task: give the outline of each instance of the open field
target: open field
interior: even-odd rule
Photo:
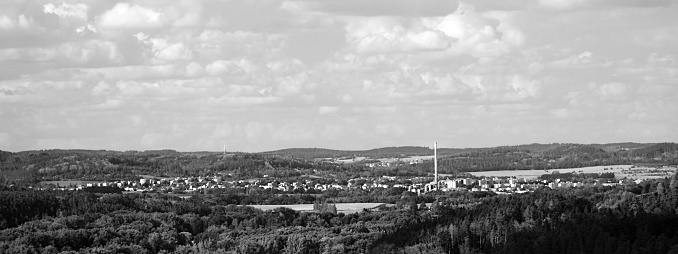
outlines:
[[[394,162],[399,161],[406,162],[410,162],[414,161],[415,162],[427,160],[433,160],[434,155],[429,155],[431,156],[411,156],[403,158],[389,158],[377,159],[381,162]]]
[[[353,158],[348,158],[335,160],[335,162],[340,163],[349,163],[362,161],[368,159],[367,157],[355,157]]]
[[[667,177],[676,172],[676,168],[662,168],[658,169],[643,167],[635,167],[632,165],[609,165],[607,166],[600,166],[577,168],[538,170],[512,170],[496,171],[474,172],[468,172],[473,175],[480,177],[512,177],[530,179],[536,179],[540,176],[546,174],[551,174],[556,172],[563,173],[614,173],[617,179],[621,179],[625,178],[632,179],[643,179],[662,178]]]
[[[425,156],[412,156],[401,158],[397,158],[393,157],[389,158],[383,158],[375,159],[381,162],[394,162],[398,161],[405,162],[419,162],[427,160],[432,160],[434,156],[432,155],[427,155]],[[338,163],[347,163],[358,162],[370,159],[371,158],[365,157],[355,157],[353,158],[343,159],[341,159],[333,160]],[[333,159],[329,158],[327,158],[331,160]]]
[[[641,180],[648,179],[652,179],[670,177],[677,173],[677,167],[664,167],[660,168],[648,167],[634,167],[624,172],[619,174],[615,173],[615,178],[621,179],[625,177],[629,179],[637,179]]]
[[[364,208],[370,209],[379,206],[385,203],[336,203],[337,212],[340,213],[345,213],[345,214],[361,212]],[[313,211],[313,204],[296,204],[294,205],[249,205],[252,207],[263,210],[271,210],[280,207],[284,207],[292,209],[298,211],[302,211],[306,212]]]

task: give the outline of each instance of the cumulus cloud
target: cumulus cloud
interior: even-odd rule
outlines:
[[[557,68],[582,68],[587,66],[590,64],[594,63],[595,59],[593,57],[593,53],[589,51],[585,51],[578,54],[570,56],[566,58],[554,61],[551,65]]]
[[[628,90],[629,90],[627,85],[620,83],[613,82],[611,83],[607,83],[603,84],[598,87],[598,91],[602,97],[607,100],[618,101],[624,101],[626,98]]]
[[[323,114],[330,114],[335,113],[339,111],[339,107],[327,106],[322,106],[318,108],[318,113],[322,115]]]
[[[288,96],[297,95],[307,90],[313,86],[313,82],[309,82],[309,77],[307,73],[304,72],[293,75],[291,75],[276,79],[274,93],[279,96]]]
[[[149,8],[138,5],[131,5],[128,3],[117,3],[114,7],[100,15],[98,18],[98,23],[102,28],[109,29],[139,29],[156,28],[164,25],[165,21],[161,13]]]
[[[539,5],[547,8],[560,9],[570,9],[584,4],[586,2],[583,0],[539,0],[538,3]]]
[[[440,0],[409,1],[305,0],[277,1],[218,0],[136,1],[119,2],[47,0],[28,8],[14,2],[1,4],[0,13],[0,65],[0,143],[3,149],[18,150],[68,147],[122,149],[176,148],[180,150],[221,150],[225,142],[233,150],[257,151],[312,144],[318,147],[363,149],[387,145],[420,144],[421,140],[454,140],[457,146],[505,145],[529,142],[596,142],[625,138],[670,141],[678,108],[678,76],[675,19],[677,6],[670,1],[610,0],[564,1],[558,0],[453,2]],[[618,129],[622,125],[641,134]],[[643,132],[645,126],[657,133]],[[590,122],[598,121],[593,131]]]
[[[0,15],[0,30],[26,29],[31,27],[34,23],[33,19],[22,14],[23,15],[18,15],[17,17],[13,17],[5,15]]]
[[[462,54],[468,52],[475,56],[501,55],[508,52],[513,48],[521,46],[524,42],[524,36],[521,31],[510,23],[511,15],[505,12],[496,12],[485,14],[485,15],[478,13],[472,5],[461,4],[457,10],[441,19],[434,19],[430,21],[430,25],[435,25],[438,29],[447,35],[458,40],[453,46],[453,51],[458,54]]]
[[[43,11],[46,13],[51,13],[63,18],[71,18],[76,19],[82,21],[88,21],[88,11],[89,7],[85,4],[81,3],[75,4],[71,4],[63,2],[58,6],[52,3],[45,4],[43,7]]]
[[[367,18],[361,18],[350,23],[346,26],[348,42],[354,45],[359,53],[384,52],[392,52],[428,50],[438,50],[447,48],[451,40],[439,31],[432,30],[428,29],[421,24],[413,24],[409,27],[404,27],[398,18],[388,17],[371,17]]]
[[[675,56],[671,55],[662,55],[655,53],[651,53],[647,58],[647,62],[650,64],[654,65],[675,66],[676,62]]]
[[[232,74],[236,75],[245,73],[244,69],[240,67],[239,63],[231,60],[218,60],[211,63],[206,66],[206,70],[208,74],[215,76],[228,74]]]
[[[160,49],[154,42],[154,48],[158,48],[155,54],[158,60],[166,62],[183,61],[191,60],[193,58],[193,54],[183,43],[179,42],[177,43],[173,43],[168,45],[163,43],[163,45]]]
[[[529,97],[536,98],[540,96],[542,92],[542,85],[540,81],[536,80],[529,80],[519,75],[515,75],[509,79],[509,86],[513,89],[515,93],[516,99],[524,99]]]
[[[525,39],[522,32],[510,23],[510,17],[508,13],[497,12],[485,14],[478,13],[472,5],[462,3],[458,6],[457,10],[443,17],[428,17],[418,18],[385,16],[387,17],[371,17],[349,18],[346,26],[347,34],[347,41],[354,46],[357,52],[363,53],[424,51],[431,50],[444,50],[455,55],[466,54],[477,56],[493,56],[505,54],[514,48],[522,45]]]
[[[74,65],[93,64],[98,65],[102,63],[117,63],[123,60],[115,43],[108,41],[94,40],[82,41],[68,42],[58,45],[42,48],[10,48],[0,49],[0,55],[6,60],[20,60],[42,62],[50,62],[62,64],[65,66]]]
[[[352,0],[310,1],[306,0],[304,1],[287,1],[283,2],[283,6],[290,9],[293,4],[295,8],[303,10],[354,16],[439,16],[453,11],[456,6],[455,2],[443,0],[424,0],[415,2],[404,0],[374,0],[370,1]]]

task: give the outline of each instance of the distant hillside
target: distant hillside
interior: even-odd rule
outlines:
[[[16,152],[16,153],[0,151],[0,185],[10,183],[34,183],[38,181],[68,179],[91,180],[121,179],[134,180],[141,174],[160,176],[198,176],[219,173],[235,179],[248,179],[266,176],[275,177],[295,177],[325,172],[335,175],[342,173],[354,176],[376,174],[385,175],[387,171],[374,172],[377,170],[394,170],[400,174],[409,174],[427,172],[433,167],[433,160],[425,160],[418,163],[398,163],[375,167],[366,165],[380,158],[391,158],[433,155],[432,148],[417,146],[406,146],[402,147],[389,147],[358,151],[346,151],[318,148],[296,148],[260,153],[233,153],[225,155],[219,152],[179,152],[172,150],[134,151],[85,150],[45,150]],[[605,144],[557,144],[535,144],[486,148],[438,148],[438,163],[440,172],[447,173],[500,170],[572,168],[589,166],[629,164],[642,165],[678,165],[678,144],[672,143],[647,144],[627,143]],[[352,158],[354,157],[367,157],[372,160],[357,160],[353,163],[336,163],[318,158]]]
[[[356,153],[349,151],[345,151],[328,149],[320,148],[290,148],[284,149],[274,151],[264,152],[262,154],[272,154],[292,157],[309,158],[328,158],[343,157],[352,155]]]
[[[542,144],[535,143],[531,144],[527,144],[523,145],[511,146],[519,150],[526,150],[532,152],[540,152],[568,145],[569,144],[560,143]]]
[[[358,156],[375,158],[394,157],[421,156],[432,155],[433,151],[431,148],[418,146],[403,146],[401,147],[388,147],[365,150],[338,150],[319,148],[293,148],[264,152],[264,154],[271,154],[312,159],[313,158],[339,158],[349,156]],[[629,143],[592,144],[588,145],[564,143],[540,144],[535,143],[522,145],[479,148],[438,148],[438,154],[441,156],[447,156],[478,152],[489,151],[499,149],[510,149],[518,151],[524,151],[536,153],[540,152],[553,151],[550,153],[585,152],[593,152],[592,148],[599,149],[603,152],[610,152],[619,151],[625,149],[636,149],[650,146],[655,144]]]
[[[540,152],[544,155],[553,157],[574,156],[587,156],[594,157],[598,158],[598,157],[602,158],[611,156],[607,152],[602,149],[592,145],[572,144],[567,144]]]
[[[624,143],[619,143],[597,144],[590,144],[596,147],[600,148],[608,152],[611,152],[623,150],[629,150],[641,148],[651,146],[656,144],[648,143],[638,143],[626,142]]]
[[[355,151],[363,156],[371,157],[375,158],[384,157],[399,157],[416,156],[431,155],[433,154],[433,150],[427,147],[413,146],[405,146],[401,147],[390,147],[380,148],[363,151]]]
[[[411,146],[404,146],[402,147],[388,147],[365,150],[337,150],[318,148],[294,148],[265,152],[262,154],[271,154],[304,158],[338,158],[350,156],[378,158],[387,157],[401,157],[412,156],[429,155],[433,154],[433,150],[427,147]]]
[[[273,155],[249,153],[233,153],[226,156],[217,152],[179,152],[172,150],[134,151],[80,150],[42,150],[38,151],[27,151],[14,153],[0,152],[0,185],[7,184],[20,184],[27,185],[34,184],[40,181],[69,179],[88,180],[137,180],[139,175],[170,176],[196,176],[213,175],[218,172],[222,172],[230,177],[241,179],[257,178],[266,175],[280,177],[295,177],[303,174],[302,170],[320,170],[331,171],[337,166],[327,163],[321,163],[303,159]]]
[[[631,149],[631,154],[637,157],[658,159],[660,160],[669,159],[674,158],[672,159],[678,158],[678,144],[674,143],[661,143],[649,146],[632,150]]]

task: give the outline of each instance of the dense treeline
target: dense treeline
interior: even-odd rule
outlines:
[[[678,251],[678,217],[676,213],[678,192],[678,183],[675,177],[671,181],[665,180],[652,182],[646,181],[641,185],[622,188],[541,190],[527,195],[498,196],[484,201],[470,209],[456,209],[457,214],[449,223],[437,226],[437,240],[445,253],[665,253]]]
[[[129,195],[63,191],[41,191],[12,188],[0,189],[0,253],[674,253],[678,252],[678,178],[649,180],[636,185],[563,189],[540,189],[532,193],[509,195],[499,195],[483,192],[458,192],[440,193],[424,198],[396,191],[366,194],[392,199],[396,205],[352,214],[335,213],[331,208],[332,198],[341,198],[342,193],[318,198],[316,205],[324,213],[302,213],[286,208],[263,211],[249,207],[230,204],[227,196],[196,196],[186,199],[164,195],[135,194]],[[424,203],[432,203],[429,210]]]
[[[561,173],[553,172],[555,173],[540,175],[539,179],[548,181],[552,182],[558,180],[565,182],[587,182],[587,180],[605,180],[603,179],[615,180],[615,174],[610,172],[608,173]]]
[[[404,221],[421,220],[415,211],[366,212],[359,214],[337,214],[324,203],[329,212],[317,213],[300,213],[290,209],[280,208],[270,211],[263,211],[248,207],[208,202],[197,196],[187,200],[157,195],[130,195],[106,194],[99,196],[85,192],[14,190],[7,190],[0,192],[3,229],[0,233],[0,253],[144,253],[215,253],[227,251],[234,253],[317,253],[321,250],[335,249],[334,253],[366,253],[378,239],[395,230],[396,217]]]

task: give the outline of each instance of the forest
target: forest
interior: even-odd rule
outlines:
[[[226,189],[188,196],[157,193],[124,193],[116,187],[90,187],[80,191],[66,191],[34,188],[39,181],[63,179],[96,180],[137,180],[140,174],[163,176],[200,176],[221,175],[227,180],[267,177],[281,181],[311,177],[318,182],[344,181],[363,176],[427,176],[433,163],[397,164],[389,167],[371,168],[362,163],[339,163],[272,153],[249,153],[179,152],[171,150],[141,151],[73,150],[46,150],[13,153],[0,151],[0,253],[421,253],[678,253],[678,180],[675,176],[616,186],[591,185],[574,188],[541,189],[521,194],[499,195],[492,192],[433,192],[417,195],[404,188],[331,190],[315,193],[283,194],[269,190]],[[672,142],[622,149],[618,146],[560,144],[480,149],[442,156],[438,161],[442,172],[461,173],[471,171],[502,169],[531,169],[618,164],[677,165],[678,146]],[[369,202],[389,204],[351,214],[338,213],[333,203]],[[314,204],[314,212],[301,212],[286,208],[264,211],[247,206],[257,204],[300,204]],[[565,173],[542,176],[564,179],[613,178],[615,174],[605,173],[595,175]],[[399,153],[399,148],[386,148],[383,153]]]
[[[299,212],[286,208],[264,211],[228,202],[225,196],[196,196],[186,199],[160,194],[107,194],[78,191],[45,191],[3,186],[0,190],[0,253],[678,253],[678,178],[671,178],[644,181],[639,184],[613,187],[594,187],[559,189],[540,189],[531,193],[504,195],[482,192],[466,192],[432,193],[426,200],[395,192],[379,194],[388,199],[393,199],[398,205],[389,207],[383,206],[357,213],[345,214],[327,209],[315,212]],[[319,208],[333,202],[332,197],[319,196],[316,201]]]

